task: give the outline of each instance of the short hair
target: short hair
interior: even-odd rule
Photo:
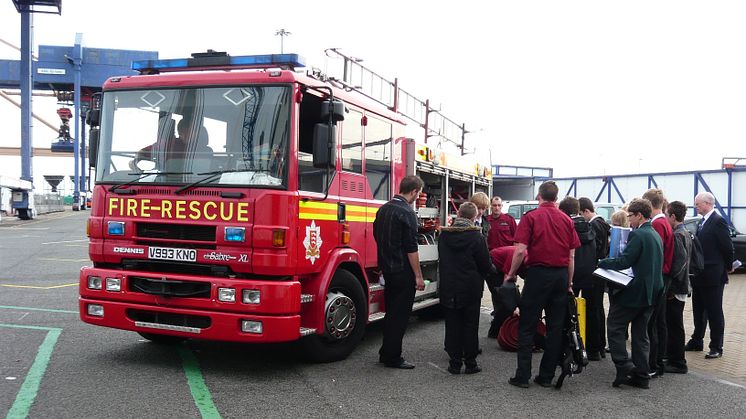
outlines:
[[[471,196],[470,201],[476,205],[478,209],[487,209],[490,205],[490,200],[487,194],[483,192],[476,192]]]
[[[629,227],[629,224],[627,216],[629,214],[624,210],[619,210],[615,212],[614,212],[611,217],[612,225],[623,227]]]
[[[559,209],[563,212],[569,216],[575,215],[579,213],[579,206],[578,199],[570,196],[566,196],[559,204]]]
[[[502,201],[502,198],[501,197],[496,195],[497,196],[494,196],[492,197],[490,202],[495,201],[493,200],[498,200]]]
[[[586,197],[582,197],[578,199],[579,203],[579,212],[581,212],[585,210],[589,210],[591,212],[595,212],[595,208],[592,201],[588,198]]]
[[[468,219],[472,219],[476,216],[478,212],[476,204],[472,202],[463,202],[459,207],[458,212],[458,216],[462,218]]]
[[[636,213],[641,214],[644,218],[649,219],[652,213],[652,206],[649,200],[644,198],[639,199],[635,199],[631,202],[627,211],[628,213],[632,214]]]
[[[699,200],[700,200],[705,202],[711,205],[714,205],[716,201],[714,196],[712,193],[708,192],[702,192],[698,194],[697,194],[694,201]]]
[[[556,201],[558,193],[558,187],[554,181],[546,181],[540,185],[539,190],[539,196],[545,201]]]
[[[648,200],[651,205],[653,209],[662,209],[666,199],[664,195],[662,190],[657,188],[651,188],[643,194],[642,198]]]
[[[667,209],[667,213],[674,216],[677,222],[683,222],[687,211],[687,206],[683,202],[679,201],[674,201],[669,203]]]
[[[407,194],[413,191],[418,190],[422,190],[424,186],[424,182],[417,176],[411,175],[403,178],[400,183],[399,188],[399,194]]]

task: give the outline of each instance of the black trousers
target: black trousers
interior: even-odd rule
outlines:
[[[618,377],[631,373],[638,378],[643,379],[648,378],[649,368],[649,351],[650,345],[647,333],[648,329],[648,323],[654,309],[654,306],[642,307],[627,307],[616,304],[612,301],[610,307],[607,321],[608,341],[612,359],[616,367]],[[631,322],[631,340],[632,356],[631,361],[626,346],[626,332]]]
[[[534,346],[534,335],[543,310],[546,312],[547,336],[545,349],[540,366],[539,377],[543,380],[551,380],[554,376],[563,350],[562,345],[562,339],[563,329],[567,314],[568,279],[566,267],[557,268],[549,267],[530,267],[527,272],[525,283],[521,297],[520,310],[516,379],[525,382],[531,378],[532,351]]]
[[[692,335],[692,340],[698,343],[702,343],[704,338],[705,330],[708,323],[710,328],[710,340],[709,349],[722,352],[723,348],[723,339],[725,322],[722,305],[723,295],[725,284],[715,286],[693,286],[692,295],[692,304],[694,323],[694,331]]]
[[[657,298],[651,317],[648,324],[648,334],[650,342],[649,359],[650,371],[656,371],[663,368],[663,358],[666,353],[667,336],[666,315],[666,298],[671,280],[667,275],[663,275],[664,285],[664,289]]]
[[[576,297],[581,296],[586,300],[586,340],[584,343],[588,353],[600,353],[605,350],[606,339],[605,338],[605,312],[603,304],[604,288],[603,280],[593,281],[593,287],[573,288]]]
[[[415,291],[415,277],[411,274],[384,274],[385,284],[384,292],[385,304],[385,313],[383,331],[383,342],[379,352],[379,360],[386,364],[398,364],[404,359],[401,357],[402,347],[402,341],[406,330],[414,299]]]
[[[478,352],[478,332],[480,309],[480,301],[476,302],[460,308],[445,308],[445,350],[448,354],[452,362],[456,363],[460,365],[463,358],[467,366],[471,366],[476,365],[476,359]]]
[[[668,365],[679,367],[686,367],[685,350],[685,332],[683,320],[683,314],[685,303],[675,298],[669,298],[666,303],[667,346],[666,346],[668,361]]]

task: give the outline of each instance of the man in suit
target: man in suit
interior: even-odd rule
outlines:
[[[635,199],[629,204],[628,213],[630,224],[634,229],[629,235],[627,246],[619,257],[600,260],[598,264],[600,268],[620,270],[632,267],[634,278],[624,289],[610,295],[610,304],[607,322],[608,341],[612,359],[618,372],[612,385],[616,387],[625,384],[641,388],[649,388],[649,355],[650,345],[647,326],[663,287],[662,267],[663,263],[663,247],[660,237],[653,228],[650,219],[653,208],[647,199]],[[631,322],[632,360],[627,352],[625,335]]]
[[[709,352],[705,355],[706,359],[721,358],[723,351],[724,319],[722,304],[724,288],[728,280],[727,274],[733,272],[732,264],[734,259],[734,250],[727,221],[714,210],[715,202],[714,196],[708,192],[701,192],[695,198],[695,207],[698,213],[703,216],[698,226],[697,237],[701,243],[704,259],[704,271],[692,279],[692,305],[695,329],[686,347],[686,351],[702,351],[705,328],[709,321],[710,337]]]

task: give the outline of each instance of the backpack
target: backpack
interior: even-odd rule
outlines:
[[[560,389],[566,377],[581,373],[584,367],[588,365],[589,361],[587,355],[581,336],[577,308],[577,301],[573,294],[569,294],[567,302],[568,306],[567,315],[564,326],[563,335],[562,356],[559,362],[561,369],[561,373],[555,385],[555,389]]]
[[[575,258],[574,277],[586,276],[591,274],[597,268],[596,248],[596,244],[595,240],[596,236],[595,231],[590,223],[581,216],[572,217],[574,226],[580,240],[581,246],[575,250]]]
[[[697,276],[704,271],[704,258],[701,244],[697,236],[689,232],[690,236],[692,240],[692,245],[690,254],[689,273],[689,277]]]

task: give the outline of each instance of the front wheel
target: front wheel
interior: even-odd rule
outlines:
[[[358,279],[350,272],[342,269],[335,273],[325,299],[325,329],[323,334],[316,334],[301,339],[301,349],[305,358],[313,362],[331,362],[344,359],[352,352],[364,335],[368,309],[365,295]]]
[[[136,332],[141,336],[146,339],[152,342],[157,344],[168,345],[172,345],[180,343],[186,340],[186,338],[178,336],[165,335],[148,333],[140,332]]]

